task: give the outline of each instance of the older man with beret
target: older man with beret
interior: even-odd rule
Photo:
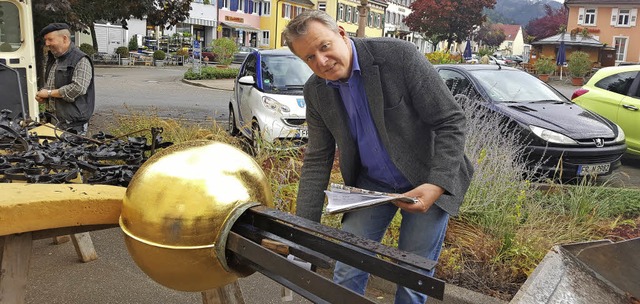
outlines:
[[[39,103],[46,103],[46,110],[54,115],[56,125],[63,130],[83,135],[87,133],[88,123],[94,111],[95,103],[94,68],[89,56],[76,47],[71,40],[71,35],[68,24],[62,23],[52,23],[42,29],[40,35],[49,49],[44,76],[44,87],[37,92],[36,99]]]

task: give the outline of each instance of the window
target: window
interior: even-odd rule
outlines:
[[[271,1],[265,1],[263,2],[262,3],[262,15],[265,16],[270,16],[271,14]]]
[[[626,55],[627,42],[627,38],[625,37],[614,37],[615,43],[616,62],[617,61],[625,61]]]
[[[322,11],[326,11],[326,2],[318,2],[318,10]]]
[[[21,47],[22,42],[20,20],[20,14],[18,8],[15,4],[8,2],[0,2],[0,12],[5,12],[3,17],[4,21],[3,27],[0,31],[0,52],[13,52],[17,50]]]
[[[451,92],[455,96],[460,94],[471,97],[475,95],[475,92],[470,82],[466,77],[459,73],[455,71],[445,69],[441,69],[438,73],[445,83],[447,87]]]
[[[262,5],[262,9],[264,9],[265,6],[269,5],[269,12],[270,10],[270,2],[266,2],[260,3],[259,1],[255,0],[253,2],[252,13],[255,14],[260,14],[261,10],[261,6],[259,5]]]
[[[359,13],[360,15],[358,8],[356,7],[354,7],[353,12],[353,18],[352,20],[354,24],[358,24],[359,20]]]
[[[261,44],[266,45],[270,45],[270,32],[268,31],[263,31],[262,34],[262,40]]]
[[[351,22],[352,18],[352,8],[351,6],[347,6],[346,11],[346,18],[347,22]]]
[[[609,76],[597,82],[595,85],[596,86],[603,89],[620,94],[625,95],[629,92],[629,89],[638,73],[637,71],[631,71],[629,72],[624,72]]]
[[[230,7],[230,0],[222,0],[222,8],[225,9],[229,9]]]
[[[619,9],[617,21],[617,25],[622,26],[627,26],[631,23],[629,23],[630,15],[630,10],[628,9]]]
[[[337,18],[338,21],[344,21],[344,6],[343,4],[339,4]]]
[[[286,18],[290,19],[291,18],[292,8],[290,4],[285,4],[287,3],[283,4],[283,17]]]
[[[303,11],[303,7],[296,7],[295,10],[296,14],[295,14],[296,16],[301,14]]]
[[[244,12],[245,10],[245,1],[247,0],[239,0],[238,7],[238,11],[240,11]]]
[[[369,13],[367,17],[367,25],[368,27],[372,27],[373,21],[373,13]]]
[[[595,8],[585,9],[585,16],[583,24],[588,25],[596,25],[596,10]]]

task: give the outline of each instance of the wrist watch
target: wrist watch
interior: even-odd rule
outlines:
[[[52,90],[50,89],[47,90],[48,95],[47,98],[50,98],[51,96]]]

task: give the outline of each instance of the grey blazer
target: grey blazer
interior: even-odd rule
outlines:
[[[355,45],[372,117],[382,142],[393,162],[414,187],[427,182],[445,188],[445,192],[435,204],[452,215],[456,215],[472,177],[473,167],[464,154],[464,142],[465,116],[437,72],[424,56],[417,51],[415,45],[405,41],[391,38],[353,38]],[[337,143],[341,173],[346,185],[355,185],[360,169],[360,161],[357,144],[350,135],[348,116],[338,90],[327,86],[325,80],[314,75],[305,83],[304,94],[307,107],[306,114],[309,132],[309,142],[305,153],[298,193],[296,215],[316,221],[320,220],[324,198],[323,190],[327,188]]]

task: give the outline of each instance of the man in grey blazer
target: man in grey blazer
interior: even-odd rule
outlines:
[[[342,229],[379,242],[397,210],[401,208],[402,218],[398,248],[434,260],[438,258],[450,215],[456,215],[470,182],[473,167],[464,154],[464,140],[465,116],[434,68],[409,42],[388,38],[351,39],[332,17],[321,11],[309,10],[299,15],[288,24],[283,34],[291,51],[307,63],[314,73],[304,86],[309,139],[302,170],[297,201],[297,215],[316,221],[320,221],[324,201],[324,191],[327,187],[337,145],[342,176],[346,185],[379,191],[399,193],[420,199],[416,204],[397,202],[345,213],[342,220]],[[338,261],[334,272],[334,281],[364,295],[369,274]],[[426,296],[398,285],[395,303],[425,303]]]

